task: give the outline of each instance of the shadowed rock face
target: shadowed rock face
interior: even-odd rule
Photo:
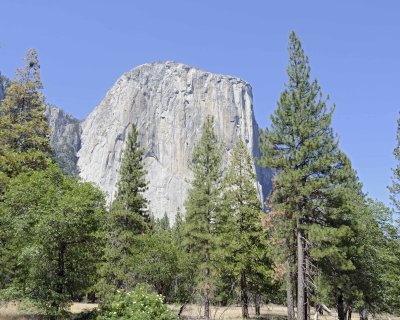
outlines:
[[[228,162],[230,152],[238,138],[244,139],[251,154],[255,157],[259,157],[258,140],[258,126],[254,118],[252,106],[252,94],[250,85],[238,78],[210,73],[185,65],[172,62],[165,62],[142,65],[122,75],[108,92],[103,100],[81,124],[80,146],[77,163],[82,179],[96,183],[107,193],[110,202],[115,195],[121,157],[130,125],[134,122],[138,128],[140,142],[145,151],[145,168],[148,173],[149,188],[146,195],[150,202],[150,210],[157,217],[161,217],[166,212],[172,220],[178,208],[183,209],[192,174],[188,167],[194,147],[199,141],[206,116],[211,115],[215,117],[215,131],[228,152],[224,156],[224,165]],[[255,166],[260,195],[264,198],[271,188],[271,171]]]
[[[2,82],[0,80],[0,106],[1,104],[1,100],[3,100],[4,96],[4,90]]]
[[[67,174],[78,175],[77,164],[77,153],[80,148],[80,127],[79,120],[76,119],[62,110],[52,105],[46,105],[45,114],[48,120],[49,127],[51,131],[50,143],[53,150],[56,161],[66,175]],[[0,72],[0,107],[1,105],[1,101],[5,96],[5,87],[10,83],[8,79],[4,77],[3,78]]]
[[[74,175],[78,175],[77,160],[77,153],[81,146],[80,139],[80,121],[58,108],[52,105],[47,105],[45,112],[51,132],[51,136],[50,143],[55,155],[56,162],[60,166],[64,173]]]
[[[5,91],[6,87],[10,84],[9,79],[1,74],[1,71],[0,73],[0,107],[1,105],[1,100],[3,100],[5,96]]]

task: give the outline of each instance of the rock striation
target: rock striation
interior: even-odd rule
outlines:
[[[1,101],[2,101],[5,95],[4,94],[4,90],[2,82],[0,80],[0,104],[1,106]]]
[[[224,165],[229,162],[230,152],[238,138],[242,138],[246,143],[249,151],[255,159],[260,157],[258,145],[259,130],[253,114],[252,103],[252,93],[250,85],[239,78],[211,73],[186,65],[168,61],[142,65],[122,75],[108,92],[102,101],[82,123],[56,106],[48,105],[45,111],[51,131],[51,145],[55,153],[56,160],[65,173],[81,176],[84,180],[93,182],[106,192],[109,203],[115,196],[119,168],[125,142],[131,124],[135,123],[138,129],[140,142],[145,151],[145,168],[148,174],[149,188],[146,195],[150,202],[149,208],[156,217],[162,217],[166,211],[172,221],[178,208],[184,212],[184,204],[192,175],[189,165],[194,147],[201,137],[203,124],[208,115],[214,116],[216,133],[227,151],[224,155]],[[255,163],[259,196],[264,200],[271,188],[271,171],[260,167]],[[1,76],[0,87],[0,102],[4,95],[4,88],[7,84],[7,79]]]
[[[1,101],[4,99],[5,95],[5,90],[6,88],[9,84],[9,79],[1,74],[1,71],[0,73],[0,104],[1,106]]]
[[[259,130],[253,114],[251,86],[239,78],[211,73],[186,65],[168,61],[141,65],[122,75],[108,92],[103,100],[80,125],[80,136],[77,123],[69,121],[54,110],[50,110],[50,117],[54,123],[51,127],[64,129],[53,129],[53,138],[67,141],[71,153],[77,151],[77,169],[84,180],[93,182],[106,192],[108,200],[112,200],[116,193],[116,184],[119,178],[118,172],[125,142],[131,124],[135,123],[138,129],[140,142],[145,151],[145,168],[148,174],[149,188],[146,195],[150,202],[149,208],[156,217],[161,217],[166,212],[172,220],[178,208],[184,211],[184,204],[192,175],[188,165],[191,158],[194,147],[201,137],[203,124],[207,115],[214,116],[216,133],[226,149],[224,163],[228,162],[230,153],[237,139],[244,139],[251,154],[257,159],[260,155],[258,144]],[[271,171],[259,167],[255,164],[258,182],[260,197],[264,198],[271,189]],[[61,146],[64,142],[56,144]]]
[[[54,152],[56,162],[66,174],[78,175],[77,160],[77,154],[81,146],[80,137],[80,121],[57,107],[52,105],[47,105],[45,112],[51,132],[50,144]]]

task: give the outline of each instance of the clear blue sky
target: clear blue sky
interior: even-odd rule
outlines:
[[[48,102],[57,105],[81,120],[98,104],[117,78],[124,72],[143,63],[164,60],[172,60],[189,64],[213,72],[238,76],[252,84],[256,118],[261,127],[269,125],[269,118],[286,80],[287,42],[290,31],[294,30],[301,39],[311,64],[313,76],[317,77],[325,94],[329,94],[336,107],[333,123],[335,131],[339,134],[341,147],[350,156],[367,192],[389,204],[386,187],[390,182],[391,168],[394,164],[392,153],[395,143],[396,121],[400,106],[400,1],[345,0],[337,1],[280,1],[192,0],[144,1],[24,0],[0,0],[0,72],[11,77],[28,48],[34,47],[38,50],[42,69],[42,77]]]

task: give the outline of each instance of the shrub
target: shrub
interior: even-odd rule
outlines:
[[[163,302],[163,297],[154,293],[151,293],[147,287],[143,286],[137,286],[133,291],[129,292],[119,291],[109,299],[101,308],[100,314],[97,318],[97,320],[112,320],[116,319],[125,320],[176,320],[177,318],[172,311],[171,312]]]

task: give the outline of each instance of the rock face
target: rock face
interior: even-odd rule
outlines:
[[[4,90],[2,82],[0,80],[0,106],[1,104],[1,100],[3,100],[4,96]]]
[[[50,143],[55,155],[55,159],[65,174],[78,175],[77,164],[77,153],[80,148],[80,125],[79,120],[76,119],[62,110],[52,105],[46,105],[45,115],[48,119],[48,123],[51,131]],[[2,99],[5,97],[5,90],[10,84],[10,80],[0,74],[0,107]]]
[[[78,175],[77,162],[77,153],[81,146],[80,137],[80,122],[76,119],[62,110],[52,105],[46,105],[45,115],[47,116],[49,125],[51,132],[51,138],[50,142],[51,146],[54,151],[56,160],[58,164],[65,173],[74,175]]]
[[[6,88],[10,83],[9,79],[1,74],[1,71],[0,73],[0,106],[1,104],[1,100],[3,100],[5,96],[5,90]]]
[[[131,124],[135,123],[138,129],[140,142],[145,151],[145,168],[148,173],[149,188],[146,195],[150,202],[150,210],[157,217],[161,217],[166,212],[172,220],[178,208],[183,209],[192,174],[188,166],[194,147],[199,141],[206,116],[211,115],[215,117],[215,131],[227,150],[224,161],[226,165],[231,150],[238,138],[244,139],[251,154],[255,157],[259,157],[258,140],[258,126],[254,118],[252,106],[252,94],[250,85],[238,78],[210,73],[185,65],[172,62],[163,62],[142,65],[122,75],[108,92],[103,100],[81,124],[81,132],[80,141],[76,124],[66,125],[57,135],[62,137],[67,135],[71,150],[79,150],[77,165],[82,179],[96,183],[108,196],[108,201],[112,200],[116,192],[116,184],[119,178],[118,172],[125,141]],[[260,195],[265,197],[271,187],[271,172],[255,165]],[[53,111],[49,112],[56,121],[62,122],[66,119]]]

